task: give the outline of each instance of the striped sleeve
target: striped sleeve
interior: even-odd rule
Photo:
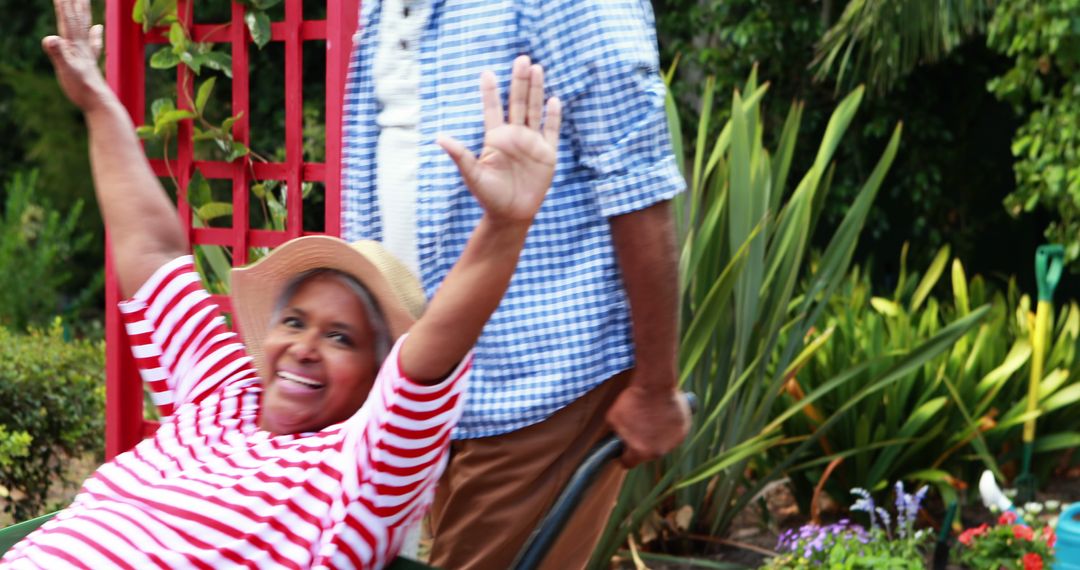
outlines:
[[[400,370],[399,351],[406,336],[402,336],[386,359],[365,405],[368,413],[356,416],[368,418],[357,441],[357,475],[358,495],[351,503],[344,530],[331,563],[331,567],[362,567],[361,561],[372,560],[378,568],[398,551],[406,528],[423,516],[430,504],[434,488],[446,464],[451,431],[460,417],[466,381],[472,363],[472,352],[468,354],[446,380],[434,385],[419,384],[407,378]],[[347,480],[343,482],[347,490],[353,483]]]
[[[228,330],[220,310],[202,286],[191,256],[182,256],[164,265],[129,299],[120,303],[119,307],[138,369],[162,417],[170,416],[180,404],[198,401],[215,390],[225,379],[243,377],[247,374],[236,374],[250,367],[250,359],[235,333]]]

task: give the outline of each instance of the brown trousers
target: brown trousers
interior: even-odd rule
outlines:
[[[605,420],[606,412],[628,381],[629,371],[615,376],[545,421],[504,435],[452,442],[450,463],[439,484],[430,518],[433,541],[430,564],[445,570],[503,570],[508,569],[521,548],[580,463],[595,444],[610,432]],[[585,567],[613,508],[626,471],[614,461],[597,478],[542,564],[544,570],[574,570]]]

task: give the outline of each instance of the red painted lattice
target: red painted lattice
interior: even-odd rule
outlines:
[[[341,126],[342,102],[352,35],[356,29],[359,0],[326,0],[326,20],[303,20],[303,0],[284,0],[285,20],[271,24],[271,42],[283,42],[285,57],[285,161],[281,163],[252,163],[249,156],[230,163],[194,160],[191,120],[178,124],[176,158],[150,161],[158,176],[174,175],[183,190],[196,170],[209,180],[231,180],[233,209],[230,228],[198,228],[194,226],[184,190],[178,195],[178,211],[192,245],[216,245],[231,248],[234,266],[247,264],[250,247],[274,247],[287,240],[307,233],[302,228],[301,183],[322,182],[325,189],[325,234],[339,235]],[[116,306],[120,295],[108,253],[106,272],[106,320],[107,366],[106,451],[109,458],[130,448],[157,427],[143,418],[143,399],[140,381]],[[108,0],[106,8],[106,71],[109,82],[137,125],[142,123],[146,107],[146,46],[167,43],[165,29],[146,32],[131,17],[135,0]],[[178,10],[194,41],[230,44],[232,57],[232,114],[241,116],[232,129],[234,140],[250,145],[249,52],[255,48],[244,22],[245,7],[232,2],[230,22],[194,24],[191,0],[180,0]],[[326,144],[325,163],[303,162],[303,113],[302,66],[304,49],[322,49],[325,41],[326,57]],[[287,214],[284,232],[250,228],[250,186],[258,180],[279,180],[287,185]],[[185,65],[177,67],[177,86],[187,86],[188,95],[177,93],[177,108],[187,108],[194,81]],[[227,312],[231,307],[227,297],[216,298]]]

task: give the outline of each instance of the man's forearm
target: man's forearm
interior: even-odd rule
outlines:
[[[676,366],[678,345],[678,267],[674,225],[669,202],[664,201],[644,209],[610,219],[613,243],[629,301],[636,358],[635,385],[649,389],[674,390],[677,380]]]

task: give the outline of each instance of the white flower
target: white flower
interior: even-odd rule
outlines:
[[[1035,502],[1029,502],[1024,505],[1025,511],[1037,515],[1043,510],[1043,505],[1039,503]]]
[[[1061,502],[1057,500],[1047,500],[1044,504],[1045,508],[1049,511],[1058,511],[1061,506]]]

